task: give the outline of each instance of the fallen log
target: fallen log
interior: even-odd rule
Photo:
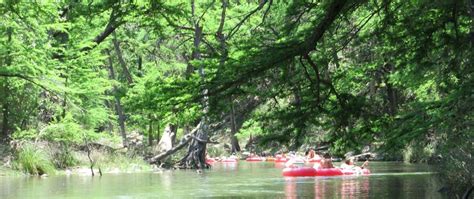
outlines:
[[[371,158],[376,156],[376,155],[375,153],[367,152],[368,153],[364,153],[356,155],[346,157],[346,159],[351,158],[367,157],[371,157]]]

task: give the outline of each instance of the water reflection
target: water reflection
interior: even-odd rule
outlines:
[[[365,198],[369,198],[370,193],[370,189],[369,178],[366,176],[361,176],[347,177],[327,177],[299,178],[285,178],[285,196],[287,199],[291,199],[303,197],[308,197],[317,199],[328,198],[340,198],[344,199]]]
[[[236,162],[217,162],[212,165],[212,167],[215,169],[217,169],[225,171],[234,171],[238,170],[238,163]]]
[[[349,177],[345,178],[343,177],[341,185],[341,198],[345,199],[362,198],[368,198],[369,196],[369,189],[370,191],[369,182],[369,178],[366,176],[358,176],[356,177]]]
[[[296,178],[285,178],[285,195],[287,199],[293,199],[297,198],[297,191],[296,193],[297,187]]]
[[[237,168],[238,163],[236,162],[222,162],[220,166],[222,166],[220,167],[224,169],[222,170],[237,170],[238,166]]]
[[[285,167],[285,163],[277,162],[275,162],[274,167],[280,169],[286,168]]]
[[[444,198],[437,191],[439,187],[435,180],[434,175],[426,172],[422,165],[410,165],[394,163],[373,163],[371,169],[373,174],[366,176],[314,177],[300,178],[282,178],[282,169],[273,163],[254,163],[241,162],[229,164],[216,163],[212,169],[200,175],[193,170],[173,170],[160,173],[112,174],[105,174],[102,178],[86,176],[52,176],[47,178],[29,177],[14,177],[0,178],[0,198],[45,198],[49,199],[62,198],[176,198],[212,197],[233,198],[247,197],[257,198],[371,198]],[[400,170],[409,172],[399,172]]]

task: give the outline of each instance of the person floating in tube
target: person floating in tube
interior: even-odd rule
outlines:
[[[323,156],[323,157],[321,161],[319,169],[320,168],[334,168],[334,166],[333,166],[331,157],[329,153],[325,153]]]

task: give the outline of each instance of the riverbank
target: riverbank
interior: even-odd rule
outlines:
[[[36,175],[37,176],[60,175],[100,175],[104,173],[132,173],[153,171],[154,167],[144,160],[143,154],[139,154],[133,149],[120,148],[99,143],[90,144],[86,146],[80,145],[62,145],[57,143],[45,142],[19,142],[13,143],[8,146],[2,146],[0,152],[0,176]]]
[[[84,166],[78,166],[70,168],[62,169],[56,169],[51,173],[47,173],[38,175],[44,177],[54,175],[65,175],[90,176],[94,175],[107,174],[133,173],[158,172],[162,172],[164,169],[157,168],[148,164],[125,164],[121,163],[123,164],[111,165],[104,167],[95,167],[92,173],[90,167]],[[0,177],[28,176],[35,176],[35,175],[27,173],[17,169],[6,166],[0,166]]]
[[[169,158],[159,166],[147,163],[146,159],[152,152],[152,148],[141,145],[137,145],[126,148],[120,147],[120,143],[116,143],[110,140],[103,140],[99,142],[90,143],[87,145],[65,145],[60,143],[46,142],[12,142],[9,147],[1,146],[1,154],[2,159],[0,171],[0,176],[31,175],[45,176],[50,175],[79,175],[83,176],[92,175],[99,175],[107,173],[123,173],[156,172],[160,172],[167,169],[172,169],[174,165],[173,163],[178,161],[184,151],[180,151]],[[212,146],[208,150],[211,157],[225,157],[229,155],[222,149],[218,149]],[[239,153],[238,155],[243,161],[248,153]],[[334,161],[341,160],[341,158],[333,157]],[[296,153],[304,154],[304,150]],[[381,159],[374,159],[379,161]]]

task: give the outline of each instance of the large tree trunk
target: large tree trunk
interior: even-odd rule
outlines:
[[[205,118],[203,118],[200,123],[199,127],[194,136],[197,138],[192,139],[190,146],[188,147],[188,151],[186,156],[181,160],[180,165],[185,168],[201,169],[208,168],[209,168],[209,166],[205,161],[206,151],[207,147],[208,137],[207,133],[209,129],[206,123],[208,123]]]
[[[54,40],[53,47],[60,48],[64,47],[64,51],[60,50],[54,51],[56,52],[52,54],[52,58],[57,60],[63,64],[66,67],[62,69],[61,68],[59,76],[64,79],[64,87],[67,88],[69,85],[70,65],[65,63],[66,61],[64,52],[68,51],[67,50],[67,45],[69,38],[68,29],[64,30],[54,30],[50,31],[50,35]],[[68,94],[66,90],[65,90],[63,94],[64,96],[61,100],[61,113],[54,118],[58,121],[62,120],[66,116],[68,100],[67,97]],[[59,16],[63,17],[64,22],[69,22],[70,18],[69,12],[66,11],[67,8],[63,7],[60,11]]]
[[[108,119],[107,124],[106,131],[111,134],[113,133],[114,129],[114,127],[111,121],[109,120]],[[108,99],[105,99],[104,102],[105,106],[110,110],[113,110],[114,109],[112,104],[113,104],[115,103],[111,103]],[[110,95],[109,92],[106,91],[106,95]]]
[[[244,123],[249,116],[255,108],[259,106],[263,102],[258,97],[252,96],[247,96],[244,98],[237,99],[235,98],[228,101],[231,103],[231,109],[229,113],[224,115],[223,114],[224,118],[222,118],[220,123],[212,124],[213,131],[226,131],[227,127],[231,129],[231,146],[237,149],[242,148],[238,142],[237,137],[235,137],[236,133],[241,129]],[[238,149],[234,151],[239,151]]]
[[[294,144],[292,147],[292,150],[296,151],[302,144],[304,135],[306,134],[306,117],[302,116],[304,117],[299,117],[298,121],[295,124],[295,128],[296,132]],[[301,106],[302,100],[301,98],[299,85],[297,85],[294,91],[296,109],[298,113],[302,113]]]
[[[393,116],[396,114],[398,104],[397,95],[397,89],[393,87],[393,85],[389,82],[388,78],[389,80],[388,76],[394,72],[394,68],[393,64],[386,64],[384,67],[385,74],[384,75],[386,76],[385,80],[387,96],[388,106],[388,113]]]
[[[5,77],[4,81],[3,90],[2,100],[3,102],[2,107],[1,107],[3,111],[2,112],[2,136],[0,141],[7,140],[9,135],[9,112],[9,106],[7,97],[9,92],[8,85],[8,81]]]
[[[1,107],[3,111],[2,112],[2,127],[1,132],[2,130],[2,136],[0,141],[8,139],[10,131],[9,119],[10,107],[8,102],[8,98],[10,91],[8,81],[7,77],[6,79],[5,77],[2,88],[3,89],[1,97],[1,101],[3,102]],[[7,55],[5,59],[4,60],[4,66],[10,66],[12,62],[11,51],[10,47],[8,47],[7,51]],[[7,43],[11,43],[13,31],[13,28],[9,27],[7,29]]]
[[[301,96],[301,90],[300,85],[296,82],[294,82],[290,81],[289,84],[293,87],[292,90],[294,98],[294,99],[291,103],[292,105],[295,109],[297,113],[302,113],[298,115],[298,119],[294,124],[294,126],[296,133],[293,145],[291,149],[295,151],[302,145],[304,135],[306,134],[306,123],[307,117],[305,117],[302,110],[302,106],[303,100]],[[319,98],[320,93],[319,88],[319,83],[320,81],[318,69],[315,69],[316,75],[317,77],[316,88],[317,86],[315,96],[317,100],[318,101],[315,102],[319,104],[320,99]],[[289,65],[288,68],[288,72],[290,77],[296,75],[297,71],[296,70],[295,65]],[[318,67],[313,67],[316,68]]]
[[[219,47],[221,55],[219,64],[222,68],[228,58],[228,52],[226,42],[226,35],[224,35],[223,30],[225,22],[226,16],[226,11],[228,4],[227,0],[222,0],[222,9],[220,22],[219,27],[216,33],[217,40],[219,41]],[[241,150],[238,140],[236,136],[237,130],[238,132],[236,121],[236,117],[234,104],[234,100],[231,96],[230,101],[231,109],[230,113],[231,139],[231,152],[233,153],[242,151]]]
[[[151,146],[153,145],[153,121],[150,116],[149,121],[148,136],[148,145]]]
[[[180,165],[185,168],[189,168],[202,169],[210,167],[205,161],[206,150],[208,137],[208,126],[209,122],[207,117],[209,107],[208,103],[208,95],[207,97],[208,90],[204,89],[202,92],[204,97],[202,101],[203,105],[203,115],[201,119],[199,127],[196,132],[195,137],[192,141],[188,148],[188,152],[184,158],[180,161]],[[192,9],[193,25],[195,29],[194,36],[194,48],[192,54],[192,60],[201,60],[201,53],[199,49],[203,34],[202,33],[203,27],[199,23],[195,14],[195,1],[193,0],[191,2]],[[204,69],[202,65],[199,67],[199,71],[200,77],[204,79]]]
[[[113,87],[113,91],[115,100],[115,105],[116,113],[118,117],[118,121],[120,129],[120,133],[122,138],[124,148],[128,146],[128,141],[126,136],[125,117],[122,107],[120,97],[116,95],[117,91],[117,86],[114,85]],[[111,80],[115,80],[115,73],[114,71],[112,58],[109,51],[107,51],[109,62],[109,77]]]
[[[233,153],[240,152],[241,150],[238,140],[236,136],[237,130],[238,132],[237,127],[235,113],[234,103],[232,97],[230,101],[231,105],[230,121],[231,125],[231,152]]]

